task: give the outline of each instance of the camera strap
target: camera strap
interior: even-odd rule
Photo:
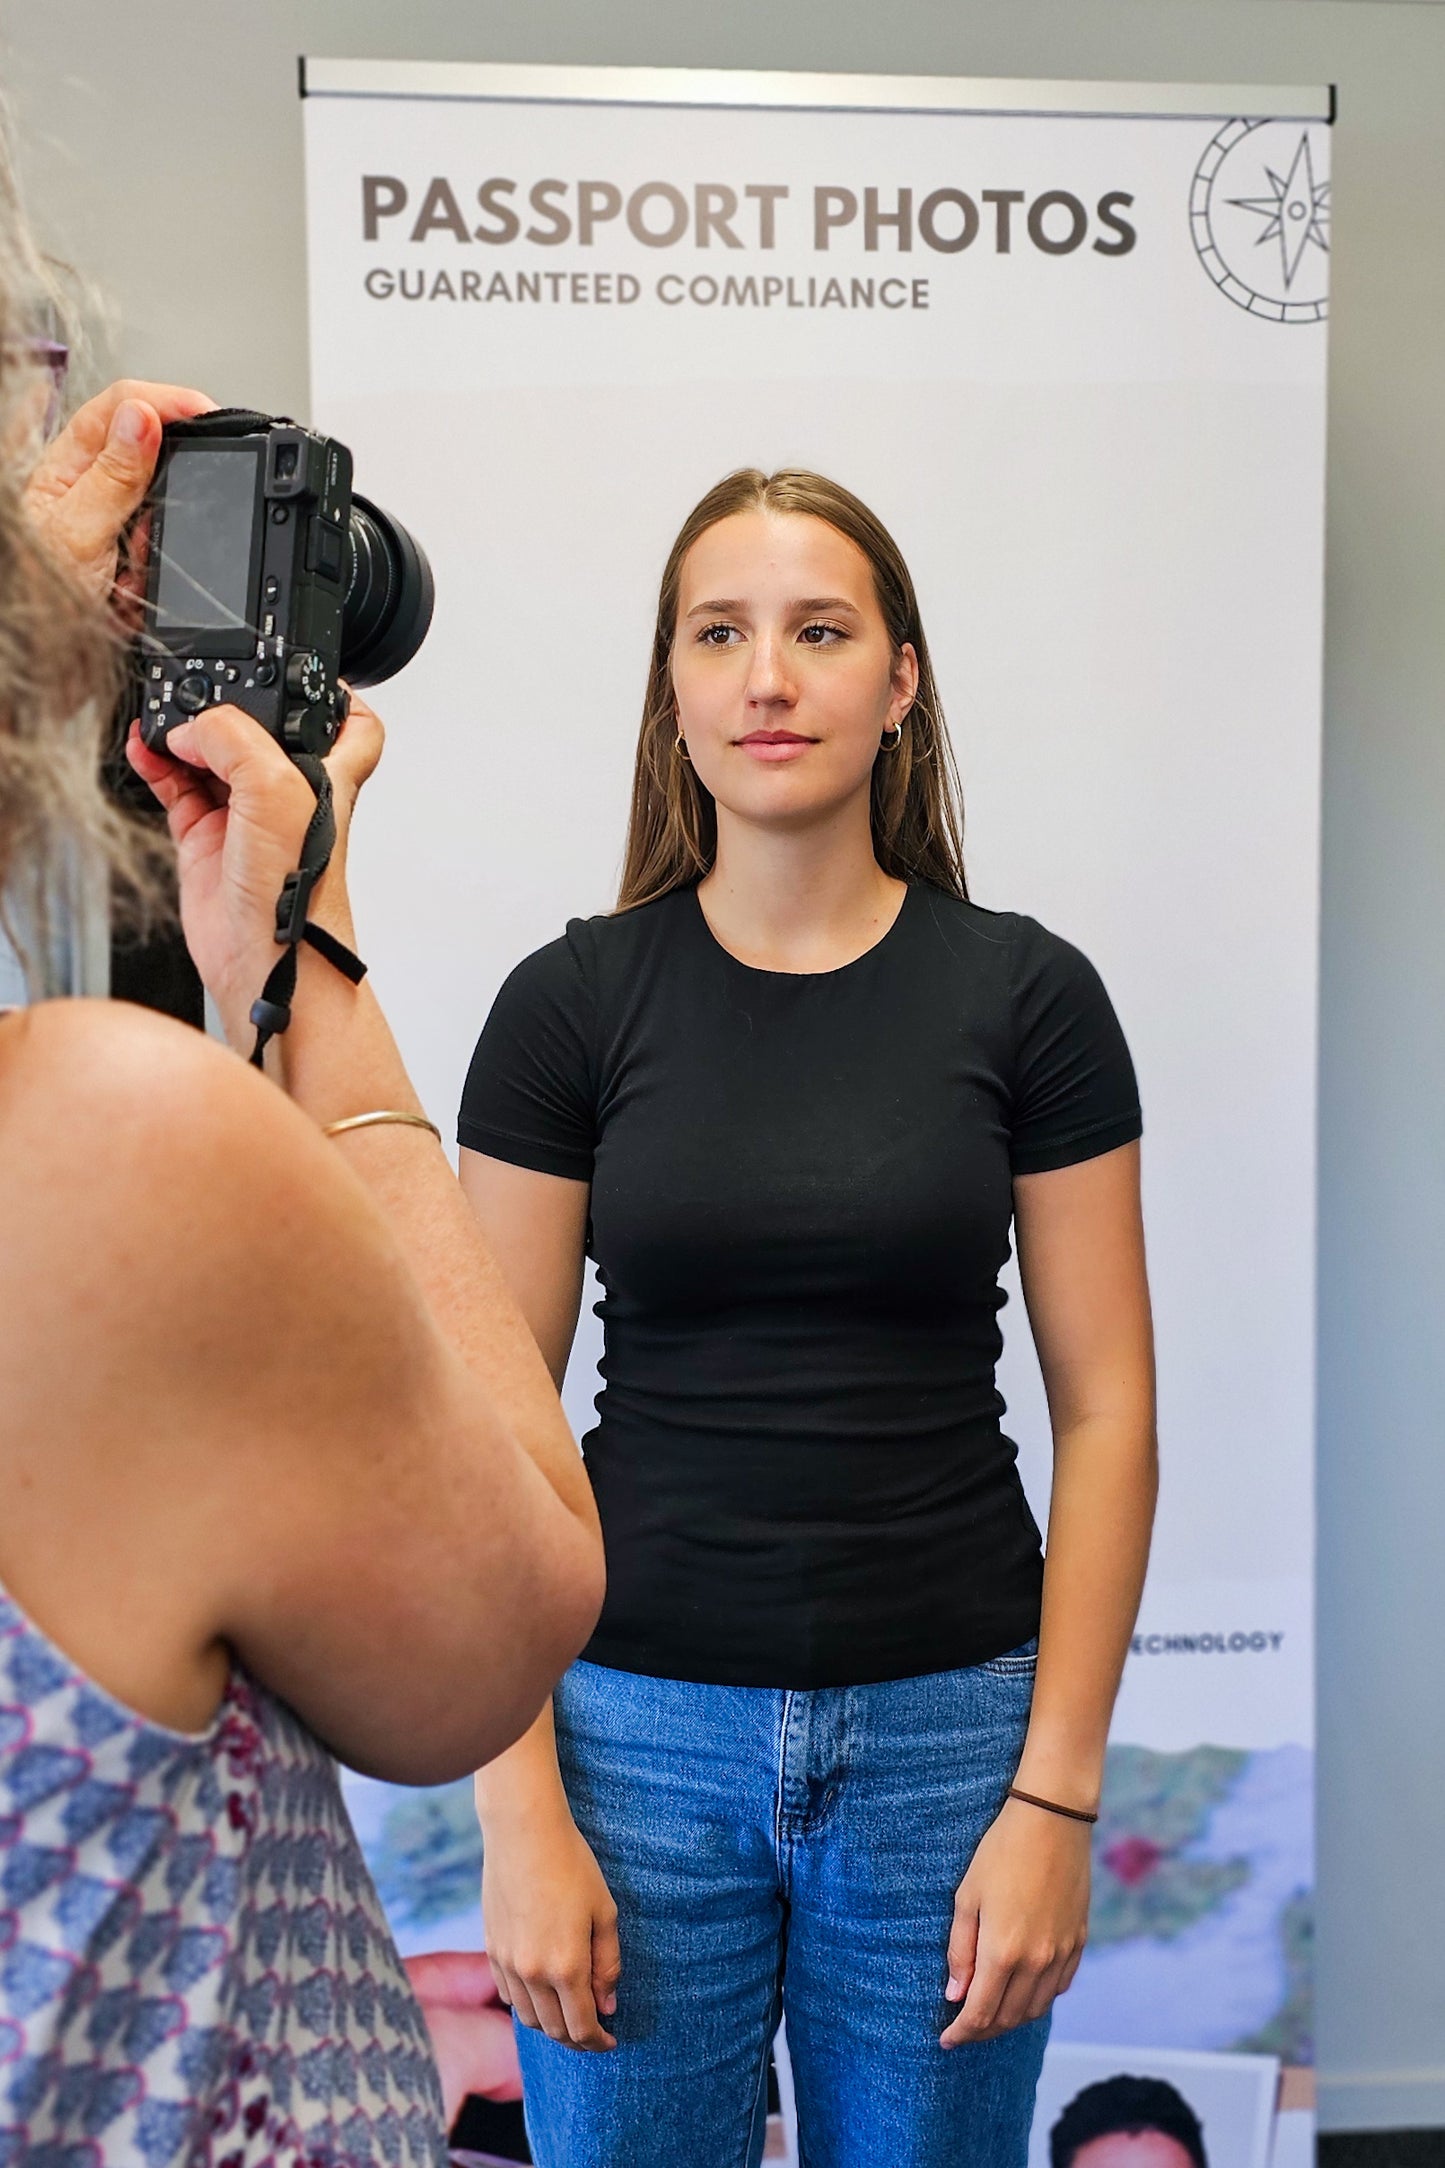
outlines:
[[[277,902],[275,940],[284,947],[249,1015],[258,1035],[249,1062],[262,1069],[265,1050],[271,1039],[288,1029],[298,973],[298,947],[303,941],[355,985],[366,976],[367,967],[343,942],[307,918],[312,891],[329,864],[336,840],[331,778],[322,761],[315,756],[295,754],[290,758],[315,792],[317,804],[302,842],[299,868],[287,875]]]

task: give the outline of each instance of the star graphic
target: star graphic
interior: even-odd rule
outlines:
[[[1289,291],[1308,244],[1314,243],[1328,254],[1329,182],[1314,183],[1309,137],[1303,133],[1288,175],[1284,179],[1266,166],[1266,173],[1272,193],[1268,198],[1228,199],[1233,207],[1244,208],[1268,221],[1257,237],[1256,246],[1279,238],[1284,285]]]

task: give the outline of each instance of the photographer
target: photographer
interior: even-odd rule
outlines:
[[[291,1029],[272,1046],[272,1082],[191,1029],[124,1005],[60,1000],[0,1017],[0,1601],[0,2154],[100,2161],[441,2161],[441,2098],[422,2025],[340,1802],[330,1755],[393,1781],[439,1782],[480,1766],[523,1733],[596,1619],[603,1573],[590,1490],[546,1372],[423,1116],[375,996],[303,949]],[[35,465],[16,458],[38,404],[27,290],[34,264],[13,217],[0,219],[0,521],[0,894],[39,894],[63,851],[100,837],[121,876],[144,880],[145,845],[103,804],[94,727],[114,692],[116,543],[144,496],[167,422],[212,404],[174,386],[120,383],[82,409]],[[233,1048],[250,1049],[249,1008],[275,960],[274,907],[316,805],[310,788],[272,739],[238,709],[214,707],[172,737],[170,757],[129,742],[130,761],[165,808],[178,859],[182,927]],[[350,946],[344,843],[354,800],[382,750],[379,721],[359,702],[331,757],[339,842],[309,915]],[[373,1111],[388,1119],[327,1137],[325,1127]]]

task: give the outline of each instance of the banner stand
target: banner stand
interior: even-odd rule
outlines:
[[[390,740],[358,821],[351,862],[367,958],[425,1102],[445,1127],[490,999],[513,962],[614,897],[658,574],[686,510],[730,468],[806,465],[846,482],[889,524],[914,572],[964,777],[971,890],[984,906],[1032,913],[1095,960],[1125,1024],[1142,1082],[1146,1215],[1159,1344],[1163,1489],[1153,1568],[1119,1703],[1096,1847],[1091,1947],[1056,2016],[1030,2161],[1042,2168],[1051,2126],[1083,2089],[1132,2074],[1169,2084],[1199,2117],[1213,2168],[1303,2165],[1311,2144],[1314,1185],[1324,438],[1332,93],[1323,89],[1037,83],[307,60],[303,63],[314,421],[353,446],[358,481],[421,536],[436,568],[436,625],[415,666],[378,695]],[[404,1949],[478,1949],[477,1842],[467,1789],[411,1796],[349,1778],[349,1796]],[[1016,1276],[1009,1275],[1001,1385],[1035,1513],[1047,1511],[1049,1427]],[[579,1431],[590,1424],[597,1342],[586,1310],[566,1396]]]

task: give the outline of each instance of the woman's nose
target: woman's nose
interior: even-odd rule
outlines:
[[[785,652],[781,642],[769,636],[762,636],[754,644],[746,695],[751,701],[764,702],[788,701],[794,696],[791,675],[787,668]]]

